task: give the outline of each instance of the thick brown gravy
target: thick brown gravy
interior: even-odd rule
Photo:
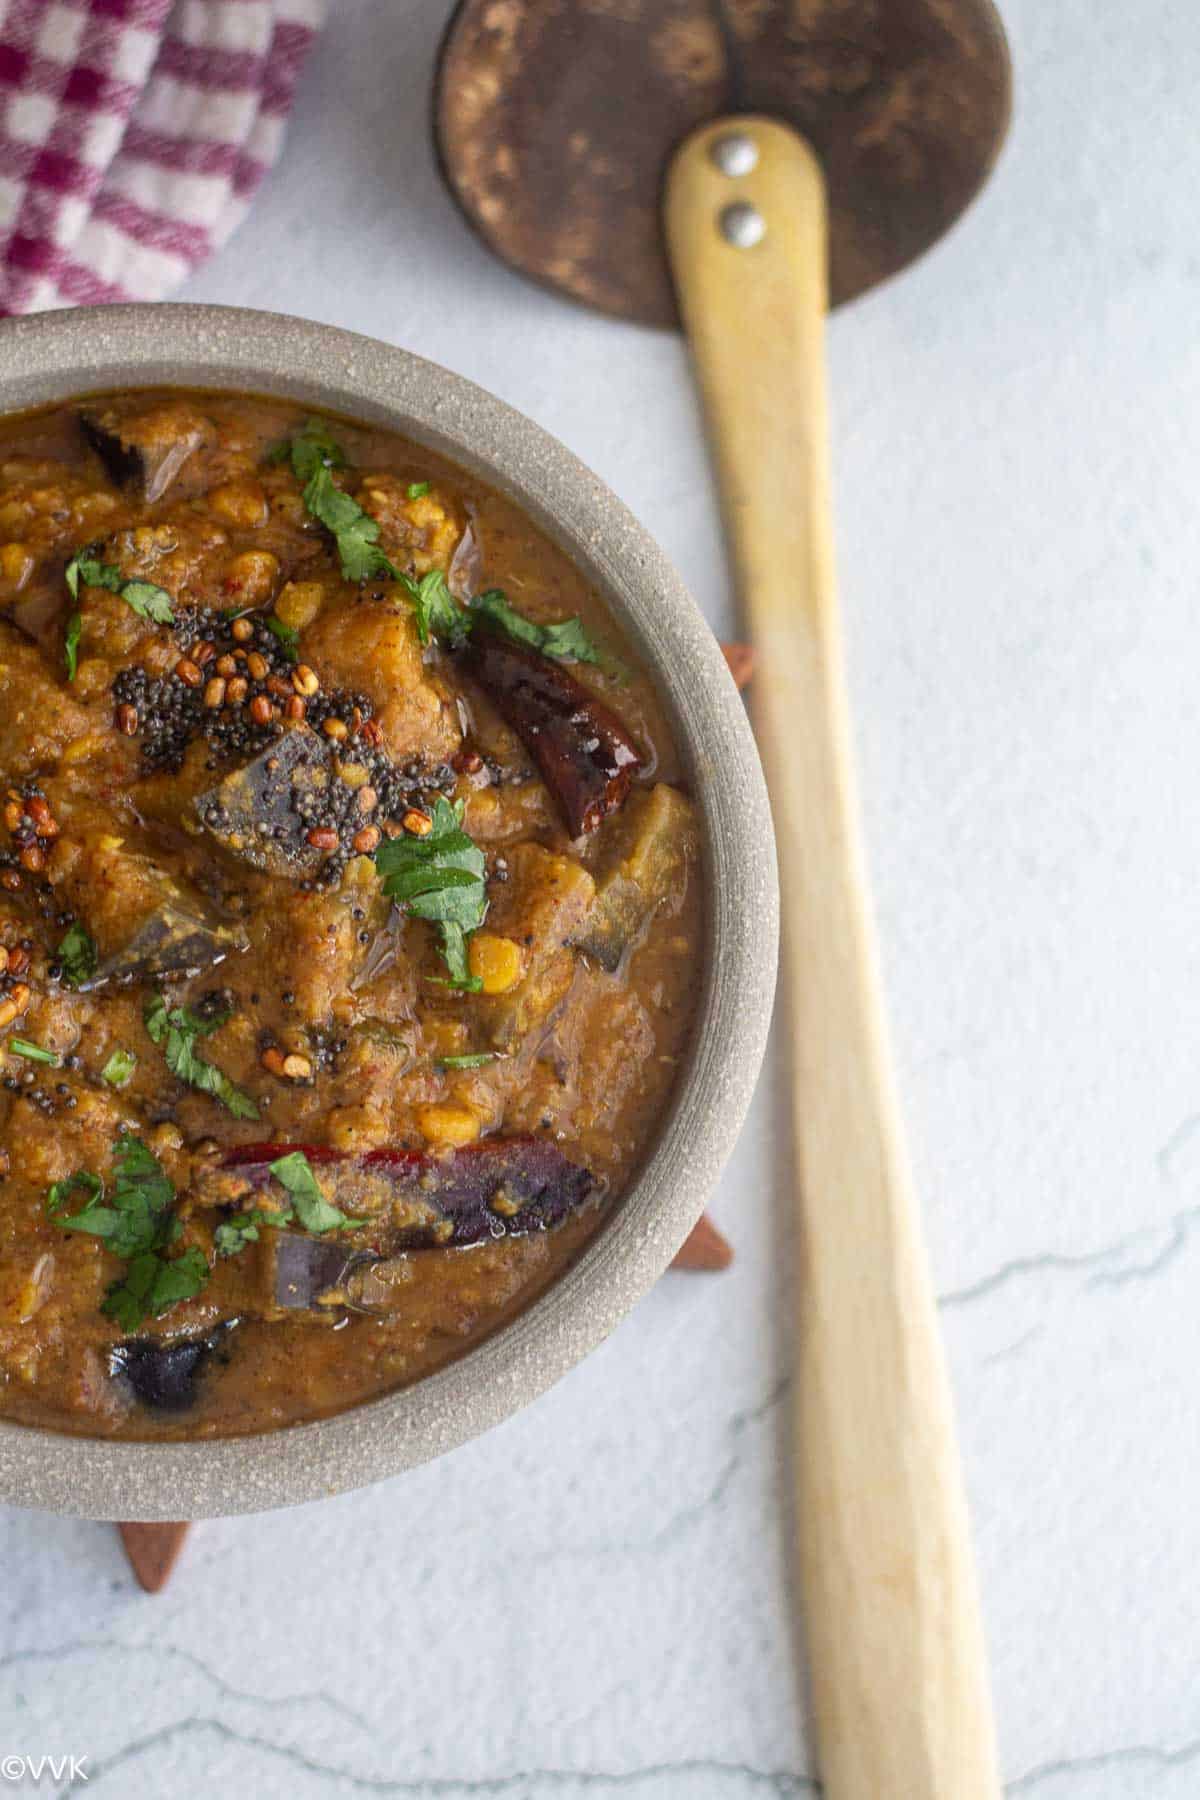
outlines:
[[[662,1119],[690,1029],[701,959],[698,830],[656,695],[578,572],[505,498],[397,437],[251,397],[142,391],[0,421],[0,1416],[78,1433],[137,1438],[201,1437],[266,1430],[330,1412],[421,1377],[490,1332],[563,1271],[623,1192]]]

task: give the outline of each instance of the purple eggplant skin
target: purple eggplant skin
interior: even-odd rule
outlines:
[[[344,1243],[287,1232],[280,1233],[268,1262],[269,1293],[272,1304],[284,1311],[317,1314],[330,1309],[322,1304],[321,1296],[341,1289],[353,1269],[367,1266],[379,1260],[375,1253],[356,1251]]]
[[[643,759],[618,718],[559,663],[497,634],[480,621],[460,654],[464,666],[532,756],[574,839],[593,831],[623,803]]]
[[[81,992],[91,992],[109,982],[147,979],[158,975],[186,971],[198,973],[216,967],[230,954],[247,949],[249,940],[239,926],[219,922],[213,909],[197,895],[194,902],[181,895],[178,905],[168,900],[138,923],[129,939],[100,962],[93,976],[78,985]]]
[[[527,1136],[490,1140],[458,1150],[446,1158],[432,1158],[415,1151],[382,1149],[357,1157],[318,1147],[298,1145],[250,1145],[232,1151],[224,1160],[223,1169],[236,1171],[259,1190],[271,1185],[270,1163],[300,1149],[317,1172],[325,1198],[355,1218],[368,1194],[374,1203],[371,1212],[377,1246],[385,1255],[409,1249],[454,1247],[555,1228],[602,1190],[593,1172],[571,1161],[551,1142]]]
[[[85,412],[80,415],[80,427],[85,440],[99,456],[109,476],[118,486],[132,488],[142,483],[144,473],[142,456],[135,447],[123,440],[116,428],[92,414]]]
[[[312,816],[306,805],[331,778],[330,744],[303,724],[287,731],[246,764],[223,777],[215,787],[199,795],[194,804],[198,819],[227,853],[257,869],[286,878],[301,879],[314,875],[325,854],[307,842]]]
[[[229,1326],[223,1326],[208,1336],[169,1340],[148,1337],[126,1340],[116,1345],[110,1353],[110,1371],[114,1378],[123,1379],[139,1402],[148,1409],[164,1412],[185,1411],[195,1402],[198,1378]]]
[[[112,480],[152,504],[178,483],[181,473],[196,452],[208,446],[216,437],[213,424],[184,401],[159,403],[131,413],[117,408],[85,409],[79,415],[80,429],[87,443],[96,451]]]
[[[307,1314],[310,1318],[327,1323],[343,1311],[369,1313],[393,1310],[391,1306],[375,1304],[358,1290],[370,1281],[374,1271],[386,1269],[392,1261],[373,1251],[360,1251],[324,1239],[283,1231],[265,1249],[266,1290],[269,1307],[282,1313]]]

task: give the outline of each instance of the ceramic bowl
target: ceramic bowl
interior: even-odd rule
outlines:
[[[108,1520],[196,1519],[278,1507],[360,1487],[445,1452],[531,1401],[602,1340],[657,1280],[695,1222],[739,1131],[761,1062],[774,992],[777,942],[777,892],[771,823],[762,775],[745,712],[709,627],[654,541],[619,500],[554,438],[479,387],[405,351],[331,327],[269,313],[193,305],[135,305],[51,313],[0,323],[0,411],[23,409],[103,390],[171,384],[272,394],[390,428],[446,456],[512,498],[574,560],[628,632],[665,699],[703,817],[709,896],[701,993],[694,1042],[658,1139],[638,1179],[575,1265],[512,1323],[446,1368],[408,1387],[334,1417],[259,1437],[185,1443],[110,1442],[0,1423],[0,1500]]]

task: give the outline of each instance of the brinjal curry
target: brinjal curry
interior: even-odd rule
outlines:
[[[0,421],[0,1416],[78,1433],[147,1439],[261,1431],[322,1415],[420,1377],[490,1332],[565,1268],[631,1179],[663,1115],[686,1044],[699,977],[701,886],[698,825],[660,704],[578,571],[506,499],[398,436],[256,397],[139,390]]]

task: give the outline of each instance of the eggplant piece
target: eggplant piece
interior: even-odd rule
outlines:
[[[558,663],[496,634],[479,620],[461,655],[464,665],[533,758],[574,839],[590,832],[622,805],[643,760],[617,716]]]
[[[461,1246],[554,1228],[589,1201],[603,1196],[604,1183],[545,1140],[518,1136],[466,1147],[443,1159],[413,1151],[382,1149],[358,1158],[322,1147],[266,1144],[244,1146],[229,1153],[220,1168],[207,1170],[197,1180],[199,1202],[226,1209],[233,1203],[253,1209],[257,1197],[274,1188],[270,1164],[300,1148],[317,1172],[324,1196],[351,1217],[369,1218],[372,1243],[268,1229],[256,1247],[248,1307],[265,1318],[301,1319],[328,1326],[344,1313],[383,1314],[401,1309],[413,1271],[409,1252]]]
[[[694,809],[683,795],[665,783],[634,795],[620,823],[622,838],[613,864],[599,880],[594,904],[573,945],[610,972],[616,971],[625,953],[636,944],[660,905],[687,882],[688,872],[698,853],[698,833]]]
[[[166,892],[158,908],[143,917],[123,944],[102,958],[91,978],[79,984],[82,991],[90,991],[114,980],[143,979],[162,974],[204,970],[217,966],[227,955],[247,949],[249,940],[241,929],[223,922],[197,892],[187,892],[164,876],[164,887],[173,890],[169,898]]]
[[[62,629],[66,603],[64,597],[65,584],[60,581],[40,581],[20,594],[7,606],[7,617],[26,637],[53,656]]]
[[[90,830],[81,837],[78,853],[51,867],[50,877],[67,908],[82,921],[98,945],[98,966],[83,985],[90,990],[121,979],[139,979],[182,970],[202,971],[218,964],[228,955],[245,948],[248,940],[240,927],[226,921],[192,883],[169,872],[150,850],[129,846],[117,817],[111,818],[115,831],[111,838]]]
[[[380,1261],[376,1253],[359,1251],[335,1241],[284,1232],[263,1241],[261,1260],[265,1263],[263,1287],[269,1310],[286,1312],[331,1313],[336,1303],[332,1296],[343,1292],[356,1269]]]
[[[358,1251],[321,1239],[283,1232],[264,1242],[259,1274],[268,1313],[276,1316],[306,1313],[314,1322],[330,1324],[344,1311],[377,1316],[400,1309],[411,1275],[411,1264],[404,1253],[384,1257],[373,1251]]]
[[[310,845],[307,839],[318,798],[333,778],[330,753],[322,739],[307,725],[289,730],[246,765],[230,773],[217,786],[196,798],[195,811],[202,824],[229,854],[268,874],[299,879],[310,877],[319,867],[326,853]]]
[[[130,1339],[116,1345],[110,1355],[110,1373],[127,1382],[137,1400],[143,1405],[154,1410],[168,1412],[184,1411],[195,1402],[197,1382],[205,1364],[216,1348],[222,1334],[232,1327],[224,1325],[206,1337],[165,1340],[150,1338]]]
[[[214,425],[199,412],[183,403],[170,403],[125,416],[115,408],[82,411],[79,416],[81,431],[115,483],[136,493],[146,504],[158,501],[179,477],[186,463],[201,449],[211,447],[216,437]]]
[[[228,1205],[231,1173],[254,1193],[272,1188],[271,1163],[300,1148],[318,1175],[324,1197],[350,1217],[370,1219],[379,1252],[391,1255],[403,1250],[467,1245],[495,1238],[554,1228],[601,1190],[602,1183],[589,1170],[568,1160],[552,1142],[528,1136],[483,1141],[441,1158],[415,1151],[382,1149],[355,1156],[319,1147],[272,1144],[244,1146],[229,1152],[220,1170],[200,1177],[200,1198]],[[331,1239],[311,1240],[330,1248]]]
[[[519,982],[505,993],[482,1001],[487,1042],[505,1055],[515,1055],[538,1028],[546,1024],[567,993],[576,972],[576,959],[570,946],[594,907],[595,885],[591,874],[575,858],[557,855],[535,843],[519,844],[506,853],[508,880],[498,888],[489,913],[489,929],[522,945],[525,971]]]

